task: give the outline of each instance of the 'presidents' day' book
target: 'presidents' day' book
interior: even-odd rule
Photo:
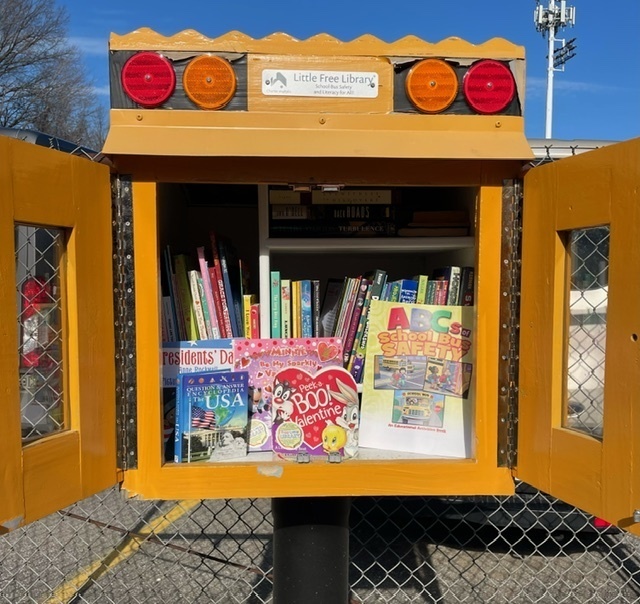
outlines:
[[[248,372],[210,372],[185,373],[178,376],[177,393],[177,409],[175,451],[175,462],[212,461],[220,461],[244,457],[248,454],[247,437],[248,415]]]
[[[365,370],[363,385],[360,430],[360,448],[371,448],[446,457],[467,458],[470,454],[470,401],[474,332],[474,316],[471,308],[397,303],[384,301],[371,301]]]
[[[169,461],[174,459],[174,429],[176,413],[176,388],[178,375],[182,373],[191,373],[203,371],[227,371],[233,369],[233,356],[232,339],[225,339],[165,342],[162,346],[162,372],[165,460]]]

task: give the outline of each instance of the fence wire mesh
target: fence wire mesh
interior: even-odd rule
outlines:
[[[433,602],[446,604],[490,602],[563,603],[634,603],[640,601],[640,539],[611,527],[596,529],[593,518],[522,483],[514,497],[450,498],[414,497],[361,497],[353,500],[350,518],[350,569],[351,602],[363,603]],[[272,602],[272,522],[270,500],[127,501],[114,488],[0,538],[0,603],[5,604],[36,603],[40,604],[202,602],[259,604]]]
[[[472,603],[635,603],[640,601],[640,538],[602,524],[581,511],[520,482],[515,497],[362,497],[353,499],[350,520],[350,557],[349,576],[352,603],[381,603],[430,602],[446,604]],[[115,487],[0,538],[0,604],[81,604],[150,604],[158,602],[201,602],[263,604],[272,601],[273,582],[272,521],[270,500],[139,501],[124,498]],[[598,278],[578,287],[581,293],[572,310],[575,315],[578,301],[588,301],[584,319],[575,321],[590,351],[601,343],[592,326],[602,324],[603,302],[589,299],[589,292],[602,290],[608,234],[592,231],[576,234],[574,281],[584,273]],[[595,413],[601,419],[601,399],[594,395],[601,383],[580,402],[581,409],[569,407],[569,420],[584,422]],[[570,370],[568,388],[583,395],[602,360],[590,365],[584,380]],[[580,362],[592,361],[581,353]]]

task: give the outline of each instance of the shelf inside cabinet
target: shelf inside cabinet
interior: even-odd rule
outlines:
[[[411,237],[357,238],[268,238],[263,241],[264,248],[271,251],[294,251],[300,253],[335,252],[356,253],[397,253],[433,251],[456,250],[474,248],[475,238],[471,236],[465,237]]]

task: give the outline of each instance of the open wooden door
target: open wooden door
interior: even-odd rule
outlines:
[[[116,483],[115,379],[110,182],[109,168],[89,160],[0,135],[0,372],[1,376],[0,473],[2,492],[0,499],[0,532],[26,524]]]
[[[517,477],[579,508],[640,535],[640,524],[633,521],[640,513],[640,191],[640,138],[532,169],[525,177],[523,219],[518,449]]]

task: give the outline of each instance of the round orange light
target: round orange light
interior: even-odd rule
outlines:
[[[408,97],[418,110],[425,113],[438,113],[444,111],[452,104],[458,93],[458,81],[456,73],[452,67],[444,61],[439,59],[426,59],[415,64],[408,73],[405,84],[405,90]]]
[[[204,55],[196,58],[189,62],[183,74],[183,85],[186,95],[198,106],[205,109],[219,109],[225,106],[234,96],[236,89],[236,78],[235,73],[229,62],[220,57]]]

